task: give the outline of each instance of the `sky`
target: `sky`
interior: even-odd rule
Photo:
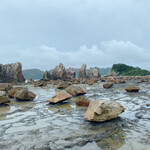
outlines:
[[[0,64],[6,64],[10,63],[21,62],[24,69],[28,69],[37,68],[43,70],[50,70],[60,63],[63,63],[66,68],[71,67],[80,67],[83,63],[87,64],[87,67],[97,67],[101,68],[106,67],[110,67],[114,64],[119,63],[124,63],[130,65],[139,67],[150,70],[150,18],[149,20],[150,12],[150,0],[0,0]]]

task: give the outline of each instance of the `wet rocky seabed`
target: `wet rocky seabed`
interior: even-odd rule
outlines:
[[[11,103],[8,105],[4,105],[0,106],[0,150],[48,150],[50,149],[55,150],[59,149],[60,150],[64,149],[69,150],[90,150],[88,149],[97,150],[150,150],[150,82],[144,82],[139,84],[134,81],[129,81],[128,83],[116,84],[112,88],[108,89],[104,89],[102,81],[91,86],[85,85],[79,85],[87,90],[87,94],[84,95],[91,100],[111,100],[116,101],[122,104],[127,110],[117,118],[113,120],[101,123],[91,122],[85,121],[83,117],[87,107],[76,106],[75,101],[75,97],[61,103],[57,104],[49,104],[48,99],[55,95],[55,94],[61,90],[56,89],[54,85],[50,85],[50,84],[45,87],[35,87],[32,85],[25,85],[22,87],[28,87],[29,90],[37,94],[36,98],[32,101],[18,101],[14,99],[11,99]],[[142,89],[137,93],[128,93],[124,90],[127,86],[133,84],[138,86]]]

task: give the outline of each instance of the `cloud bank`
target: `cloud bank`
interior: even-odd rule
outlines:
[[[66,68],[71,67],[79,67],[84,63],[86,63],[88,67],[94,67],[96,66],[100,68],[105,67],[110,67],[115,63],[125,63],[130,65],[137,66],[148,69],[150,70],[149,63],[150,65],[150,52],[148,52],[139,46],[129,41],[122,41],[112,40],[110,41],[104,41],[99,44],[101,46],[94,45],[91,47],[89,47],[85,45],[81,46],[78,50],[72,51],[60,51],[58,50],[54,47],[49,47],[45,45],[39,47],[22,49],[18,47],[14,46],[10,47],[5,47],[3,51],[0,51],[1,61],[5,63],[10,63],[18,61],[22,63],[23,65],[23,69],[36,68],[38,68],[44,70],[48,70],[53,68],[60,63],[60,62],[64,64]]]

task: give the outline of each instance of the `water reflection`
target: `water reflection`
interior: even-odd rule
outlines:
[[[5,105],[1,105],[0,108],[0,119],[6,119],[6,115],[2,115],[8,112],[9,110],[10,112],[10,106],[6,104]]]

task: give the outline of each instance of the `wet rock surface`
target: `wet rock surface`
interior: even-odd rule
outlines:
[[[150,148],[150,127],[149,129],[150,124],[149,117],[145,115],[149,113],[150,107],[150,82],[137,83],[141,90],[137,93],[130,93],[123,91],[127,86],[135,84],[136,86],[136,81],[132,81],[127,83],[121,84],[116,84],[111,88],[107,90],[103,88],[103,83],[99,82],[91,86],[81,84],[80,86],[88,92],[84,95],[92,101],[100,99],[106,100],[112,100],[118,102],[123,105],[127,110],[117,118],[110,121],[105,122],[101,123],[89,122],[84,120],[83,116],[86,111],[87,107],[76,106],[75,102],[75,98],[72,98],[66,102],[59,104],[52,105],[47,102],[48,98],[54,96],[60,91],[52,85],[48,85],[45,87],[35,87],[32,85],[26,85],[22,87],[26,87],[37,95],[33,101],[18,101],[12,98],[9,105],[0,106],[0,149],[11,150],[21,149],[26,150],[43,150],[41,149],[48,150],[48,149],[55,150],[60,150],[64,149],[69,150],[81,150],[85,149],[100,150],[142,150],[140,149],[149,150]]]

